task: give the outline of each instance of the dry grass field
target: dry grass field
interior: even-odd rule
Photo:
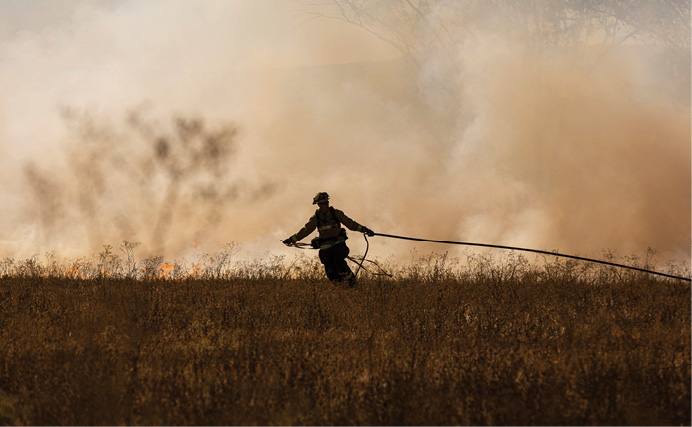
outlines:
[[[76,275],[74,265],[63,268],[52,262],[6,260],[0,284],[0,423],[22,425],[244,425],[510,425],[690,425],[690,283],[571,262],[551,261],[539,266],[513,254],[492,258],[476,257],[463,264],[441,255],[423,256],[405,267],[389,267],[393,278],[362,275],[356,289],[340,288],[324,280],[320,267],[311,256],[297,257],[290,265],[275,259],[235,265],[231,268],[209,268],[193,274],[173,274],[179,270],[156,259],[139,262],[117,259],[105,250],[86,276],[87,262]]]

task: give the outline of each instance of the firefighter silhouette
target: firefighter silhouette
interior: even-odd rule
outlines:
[[[350,251],[345,242],[347,238],[346,230],[341,227],[342,224],[351,230],[364,233],[369,236],[374,236],[374,232],[368,228],[359,224],[345,215],[343,211],[336,209],[329,204],[329,195],[325,192],[318,192],[313,200],[313,204],[318,205],[318,209],[301,230],[283,241],[285,245],[291,246],[306,237],[317,228],[319,235],[311,241],[312,246],[319,249],[319,258],[324,266],[327,277],[334,283],[346,282],[351,286],[355,285],[355,278],[353,273],[346,262],[346,258]]]

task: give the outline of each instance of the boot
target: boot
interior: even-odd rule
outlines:
[[[348,287],[352,288],[356,286],[356,284],[357,284],[355,275],[354,275],[352,271],[346,278],[345,280]]]

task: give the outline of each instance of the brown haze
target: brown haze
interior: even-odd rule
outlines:
[[[662,50],[643,46],[538,48],[497,30],[496,24],[482,24],[452,45],[421,52],[418,67],[365,31],[338,21],[311,20],[297,3],[151,1],[147,2],[66,2],[41,18],[26,18],[35,11],[2,5],[17,23],[1,32],[0,65],[0,141],[5,161],[0,192],[4,207],[0,256],[28,256],[50,250],[74,257],[123,240],[143,242],[142,251],[180,257],[192,250],[215,250],[231,240],[240,243],[247,256],[286,251],[278,241],[297,231],[312,213],[311,198],[318,191],[330,192],[334,205],[375,231],[417,237],[513,245],[598,256],[605,249],[625,255],[653,248],[666,257],[690,258],[690,133],[689,72],[675,75],[660,61]],[[413,245],[375,237],[372,255],[407,254]],[[362,251],[365,242],[353,235],[353,248]],[[431,244],[423,251],[449,249]]]

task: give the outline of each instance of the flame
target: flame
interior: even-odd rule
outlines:
[[[175,266],[171,263],[167,262],[160,266],[160,277],[165,279],[169,279],[173,277],[172,276]]]
[[[100,270],[101,277],[116,277],[117,274],[115,270],[111,268],[103,267]]]
[[[82,276],[82,273],[81,268],[79,263],[74,263],[71,269],[66,273],[68,277],[74,279],[78,278]]]

